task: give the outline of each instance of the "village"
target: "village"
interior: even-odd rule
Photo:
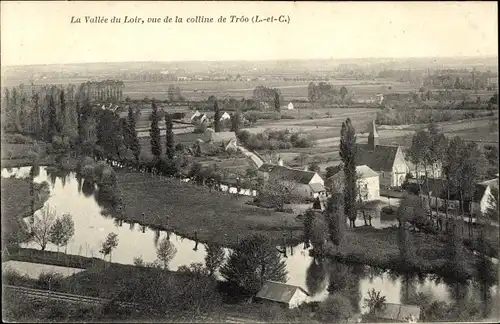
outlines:
[[[498,322],[500,315],[499,265],[499,224],[498,65],[496,4],[484,2],[442,3],[289,3],[213,6],[209,3],[69,3],[2,2],[2,83],[1,95],[2,283],[2,319],[6,322],[162,322],[189,323],[369,323]]]

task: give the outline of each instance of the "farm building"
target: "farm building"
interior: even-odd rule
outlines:
[[[384,100],[384,95],[382,94],[377,94],[376,96],[376,100],[378,104],[382,104]]]
[[[356,166],[356,170],[358,177],[358,185],[357,183],[359,189],[358,194],[361,194],[361,201],[372,201],[380,199],[380,193],[379,174],[374,171],[366,165]],[[344,181],[344,172],[345,171],[341,170],[335,174],[327,179],[327,187],[331,188],[337,184],[343,187]]]
[[[295,169],[283,166],[282,160],[280,159],[277,165],[265,163],[258,170],[258,174],[265,180],[280,179],[289,184],[289,187],[297,194],[305,198],[316,198],[325,194],[324,181],[316,172]]]
[[[224,112],[220,118],[220,121],[227,120],[231,118],[231,116],[226,112]]]
[[[294,106],[292,102],[290,102],[287,107],[288,110],[293,110],[294,108]]]
[[[389,303],[385,303],[385,307],[380,311],[375,311],[375,317],[381,320],[392,322],[400,322],[415,323],[419,320],[421,311],[420,307],[411,305],[406,305]]]
[[[309,299],[309,295],[306,291],[299,287],[279,282],[271,281],[267,280],[269,281],[265,281],[263,285],[256,295],[255,299],[261,302],[273,304],[277,304],[287,308],[295,308]]]
[[[179,134],[175,138],[176,141],[181,143],[185,145],[191,145],[199,141],[207,143],[211,142],[212,143],[221,144],[225,146],[223,147],[233,146],[237,148],[237,140],[235,132],[216,132],[211,129],[207,129],[204,133],[189,133]]]
[[[437,178],[441,177],[441,173],[442,169],[441,163],[436,163],[432,166],[427,166],[427,168],[426,168],[422,165],[418,165],[418,167],[414,166],[416,165],[409,161],[406,161],[406,162],[408,169],[408,173],[414,178],[421,178],[425,177],[427,170],[427,176],[433,178]]]
[[[473,214],[484,213],[491,205],[491,190],[496,185],[498,188],[498,180],[491,180],[480,183],[476,183],[472,202],[469,198],[464,201],[464,212]],[[427,194],[429,192],[431,196],[431,206],[435,208],[445,207],[446,203],[445,199],[447,198],[447,181],[443,179],[430,178],[428,182],[429,184],[429,191],[427,190],[427,184],[422,181],[421,190],[422,190],[419,194],[423,199],[426,206],[428,205]],[[460,199],[458,193],[450,194],[450,198],[448,202],[448,209],[460,209]]]
[[[373,120],[370,124],[368,140],[368,144],[357,144],[357,148],[356,161],[357,165],[366,165],[374,171],[380,174],[379,181],[381,185],[392,187],[400,187],[404,182],[409,169],[405,160],[403,149],[399,146],[387,145],[379,145],[379,136],[376,130],[375,123]]]

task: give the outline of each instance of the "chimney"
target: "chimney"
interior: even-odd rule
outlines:
[[[370,123],[369,128],[369,133],[370,131],[368,138],[368,145],[371,150],[375,150],[376,146],[379,145],[379,136],[376,130],[375,122],[374,120]]]

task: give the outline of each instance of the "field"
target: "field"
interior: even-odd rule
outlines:
[[[212,95],[222,98],[226,97],[243,98],[251,98],[253,90],[260,85],[267,87],[280,89],[285,101],[300,100],[307,100],[308,88],[309,82],[305,81],[263,80],[261,81],[172,81],[150,82],[125,81],[125,88],[124,95],[134,99],[141,99],[145,97],[154,98],[162,100],[166,97],[168,87],[172,84],[180,87],[182,95],[188,100],[203,100]],[[339,88],[344,85],[357,97],[362,98],[368,98],[378,93],[399,92],[408,92],[417,89],[416,86],[408,84],[383,80],[377,81],[351,80],[331,80],[328,82]],[[388,87],[393,87],[390,91]]]
[[[233,196],[219,192],[210,192],[207,188],[166,179],[153,178],[149,175],[138,173],[131,173],[119,172],[117,178],[125,208],[124,219],[139,222],[143,222],[141,214],[145,214],[145,223],[152,226],[167,229],[187,237],[193,237],[195,230],[198,234],[198,239],[202,242],[208,242],[232,245],[242,238],[254,233],[260,233],[270,238],[276,243],[282,243],[282,229],[285,225],[284,221],[288,220],[286,226],[293,231],[294,237],[298,238],[302,235],[301,225],[296,223],[294,214],[280,213],[243,204],[249,198],[243,197],[237,199]]]

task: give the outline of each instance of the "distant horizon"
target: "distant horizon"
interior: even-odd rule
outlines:
[[[2,64],[3,67],[16,67],[39,66],[75,65],[109,64],[115,64],[119,63],[123,64],[130,63],[191,63],[214,62],[275,62],[298,61],[336,61],[359,60],[393,60],[397,61],[404,60],[431,59],[485,59],[498,58],[498,55],[457,55],[455,56],[432,56],[392,57],[350,57],[328,58],[292,58],[270,59],[255,59],[251,60],[245,59],[223,59],[219,60],[215,59],[211,60],[152,60],[143,61],[141,60],[131,61],[130,60],[124,61],[106,61],[84,62],[74,62],[38,64]]]

